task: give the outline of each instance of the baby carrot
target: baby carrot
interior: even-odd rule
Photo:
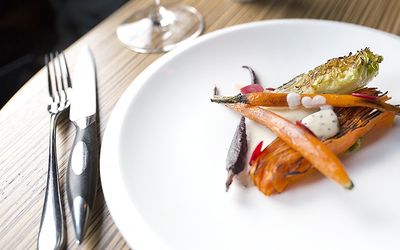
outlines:
[[[313,108],[328,105],[336,107],[367,107],[384,111],[390,111],[400,115],[400,107],[398,106],[389,104],[385,102],[388,98],[385,96],[380,97],[364,95],[356,93],[350,95],[334,94],[308,94],[286,93],[262,92],[253,92],[255,93],[241,94],[234,96],[214,96],[211,100],[212,102],[221,103],[243,103],[255,106],[278,107],[282,107],[299,108],[297,107]]]

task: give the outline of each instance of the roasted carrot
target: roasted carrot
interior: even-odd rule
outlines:
[[[345,133],[341,132],[344,136],[337,137],[330,139],[328,139],[325,143],[332,152],[338,155],[344,152],[352,146],[360,138],[370,131],[375,128],[381,128],[388,127],[392,125],[394,120],[394,114],[391,112],[384,112],[373,118],[364,126],[359,127]],[[352,118],[354,121],[354,116]]]
[[[253,92],[255,93],[239,94],[235,96],[214,96],[211,100],[212,102],[221,103],[243,103],[255,106],[278,107],[285,107],[296,108],[300,107],[313,108],[328,105],[336,107],[367,107],[377,109],[383,111],[390,111],[400,115],[400,107],[385,102],[389,99],[386,95],[378,96],[371,96],[358,93],[353,93],[352,95],[336,94],[308,94],[286,93],[264,92]]]
[[[290,147],[281,139],[277,138],[261,152],[257,158],[252,163],[250,167],[250,175],[255,185],[266,195],[270,195],[276,192],[282,192],[288,184],[302,177],[307,173],[311,173],[313,169],[312,164],[304,158],[301,154]],[[323,142],[334,154],[339,155],[346,151],[360,138],[364,136],[373,129],[390,126],[393,122],[395,115],[391,112],[381,112],[376,110],[372,110],[368,108],[340,108],[335,111],[339,115],[339,119],[342,129],[340,133],[334,137]]]
[[[289,146],[299,153],[324,175],[340,184],[347,189],[353,189],[353,184],[348,175],[343,165],[334,153],[331,152],[320,140],[284,118],[268,110],[257,107],[244,104],[229,104],[228,107],[238,112],[244,116],[261,124],[267,127]]]

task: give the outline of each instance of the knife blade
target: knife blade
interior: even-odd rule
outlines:
[[[76,132],[75,137],[71,151],[67,171],[67,179],[66,186],[68,201],[74,228],[76,241],[78,245],[83,241],[88,222],[90,212],[93,208],[96,195],[99,161],[96,113],[97,110],[96,73],[95,63],[93,55],[89,47],[85,46],[80,52],[77,58],[76,63],[72,77],[72,94],[69,118],[75,126]]]

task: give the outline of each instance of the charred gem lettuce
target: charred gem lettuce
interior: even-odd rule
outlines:
[[[353,54],[351,53],[347,56],[332,59],[328,60],[325,64],[321,65],[310,71],[297,76],[285,84],[277,88],[276,92],[292,92],[308,94],[313,94],[334,93],[339,94],[350,93],[363,87],[377,75],[379,70],[379,65],[382,61],[383,57],[372,52],[368,47]]]

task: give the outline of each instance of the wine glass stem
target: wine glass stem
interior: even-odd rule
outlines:
[[[161,18],[162,18],[160,14],[160,0],[154,0],[154,7],[150,13],[150,18],[154,26],[161,26]]]
[[[150,14],[150,18],[154,26],[157,27],[162,28],[168,26],[168,25],[170,22],[170,20],[168,20],[164,19],[163,13],[166,11],[164,7],[161,5],[160,0],[154,0],[154,6],[153,10]]]

